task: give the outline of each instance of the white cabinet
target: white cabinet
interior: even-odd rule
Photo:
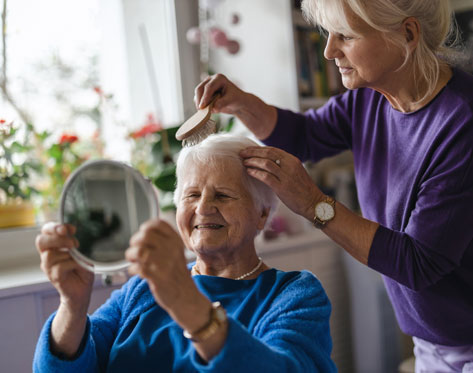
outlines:
[[[33,355],[39,334],[44,323],[51,313],[56,310],[59,304],[59,298],[55,289],[48,283],[42,283],[13,288],[0,290],[0,371],[7,373],[26,373],[31,372]],[[95,285],[89,309],[90,314],[107,299],[112,291],[120,286],[103,286],[99,278]]]
[[[35,345],[38,337],[36,300],[34,296],[28,295],[21,295],[19,296],[0,299],[0,370],[5,373],[24,372],[30,372]]]

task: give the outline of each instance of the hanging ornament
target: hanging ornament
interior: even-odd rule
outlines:
[[[230,21],[232,25],[236,25],[240,23],[240,15],[237,13],[233,13],[231,16],[231,21]]]
[[[224,31],[216,27],[212,27],[210,30],[210,39],[212,46],[219,47],[226,47],[229,41]]]
[[[235,40],[229,40],[226,46],[227,52],[233,55],[238,53],[240,49],[240,43]]]
[[[186,33],[186,37],[187,41],[191,44],[199,44],[201,40],[201,32],[199,28],[200,27],[192,27],[188,29]]]

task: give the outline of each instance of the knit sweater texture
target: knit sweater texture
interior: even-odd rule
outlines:
[[[106,303],[88,318],[87,327],[80,349],[72,361],[51,354],[50,345],[50,330],[54,313],[45,324],[38,341],[33,364],[33,372],[246,372],[336,372],[335,367],[330,357],[332,345],[329,328],[330,303],[318,279],[309,272],[285,272],[270,268],[255,279],[239,281],[225,278],[199,275],[193,277],[200,291],[212,301],[220,301],[227,312],[229,322],[227,339],[221,351],[208,364],[200,358],[191,342],[183,336],[183,330],[155,301],[145,280],[133,277],[119,290],[114,291]]]

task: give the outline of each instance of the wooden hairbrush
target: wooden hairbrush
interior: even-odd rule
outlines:
[[[221,96],[218,92],[207,107],[200,109],[182,124],[175,135],[176,139],[181,141],[184,147],[196,145],[209,136],[217,131],[216,122],[211,119],[211,114],[214,103]]]

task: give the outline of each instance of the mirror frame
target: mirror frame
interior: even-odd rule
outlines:
[[[157,218],[159,216],[158,193],[156,188],[149,179],[144,176],[137,170],[131,166],[123,162],[103,159],[91,160],[84,163],[75,170],[67,179],[64,185],[61,195],[59,216],[61,224],[65,224],[64,219],[64,211],[66,196],[78,176],[85,170],[98,165],[111,165],[123,169],[125,173],[129,173],[136,182],[141,186],[150,206],[150,215],[149,219]],[[72,257],[84,268],[97,274],[111,274],[121,272],[131,264],[125,259],[113,262],[101,262],[89,259],[80,252],[76,247],[69,251]]]

